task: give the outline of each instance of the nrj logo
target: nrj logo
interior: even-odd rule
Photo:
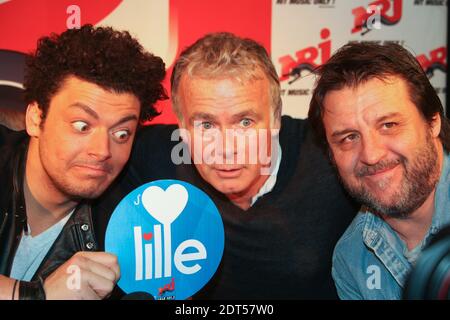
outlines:
[[[281,65],[281,74],[280,81],[284,81],[290,79],[288,83],[291,84],[300,78],[303,71],[307,71],[312,72],[314,69],[323,64],[330,58],[331,52],[331,40],[328,40],[330,33],[330,29],[325,28],[320,31],[320,36],[323,41],[316,46],[311,46],[300,50],[295,53],[296,59],[295,59],[289,55],[281,56],[278,60]]]
[[[361,32],[361,36],[374,29],[381,29],[381,24],[391,26],[397,24],[400,20],[402,16],[402,0],[376,0],[378,1],[371,2],[367,8],[362,6],[360,6],[352,10],[352,13],[354,17],[354,26],[350,33],[354,33]]]
[[[183,299],[190,297],[203,287],[211,278],[219,265],[222,256],[224,244],[224,233],[222,221],[219,212],[210,198],[199,189],[185,182],[173,180],[160,180],[143,185],[136,189],[123,199],[114,212],[108,225],[105,242],[106,251],[117,254],[122,275],[118,284],[127,293],[142,291],[150,293],[157,299],[168,299],[162,295],[170,291],[170,298]]]
[[[434,70],[439,70],[446,74],[447,68],[447,47],[443,46],[430,51],[429,55],[423,54],[416,57],[425,72],[429,78],[434,77]]]

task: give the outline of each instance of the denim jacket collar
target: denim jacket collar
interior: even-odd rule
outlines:
[[[367,247],[370,248],[385,266],[400,286],[403,287],[408,275],[411,270],[411,266],[404,256],[398,239],[395,233],[386,222],[385,222],[378,216],[366,211],[364,215],[365,216],[365,220],[363,232],[363,240]]]

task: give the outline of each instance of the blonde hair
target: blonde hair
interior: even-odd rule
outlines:
[[[182,120],[178,96],[178,90],[182,76],[186,75],[190,77],[206,77],[214,79],[221,78],[233,78],[241,82],[258,79],[262,79],[261,75],[266,76],[269,82],[271,103],[273,110],[273,121],[280,121],[282,105],[280,94],[280,83],[274,66],[264,47],[253,40],[239,37],[230,33],[223,32],[221,33],[211,33],[198,40],[192,45],[185,49],[175,63],[171,77],[171,89],[172,107],[177,117]]]

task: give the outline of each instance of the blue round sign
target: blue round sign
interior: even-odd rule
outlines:
[[[106,231],[105,246],[106,251],[117,255],[121,271],[121,278],[118,283],[121,289],[128,293],[139,291],[152,294],[156,300],[179,300],[189,298],[203,287],[211,278],[217,269],[223,254],[224,244],[224,231],[221,217],[214,203],[204,192],[188,183],[176,180],[158,180],[140,186],[125,197],[116,208],[111,218]]]

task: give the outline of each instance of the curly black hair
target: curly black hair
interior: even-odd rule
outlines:
[[[117,31],[110,27],[94,27],[90,25],[85,25],[78,29],[70,29],[58,35],[54,34],[39,39],[36,51],[27,57],[24,82],[26,103],[37,102],[42,111],[43,119],[47,114],[51,98],[58,90],[68,76],[75,76],[83,80],[94,83],[105,89],[120,93],[131,93],[139,99],[141,106],[140,122],[148,121],[159,114],[154,106],[157,101],[167,99],[168,97],[162,83],[166,73],[164,63],[162,59],[144,50],[137,40],[132,37],[127,31]]]

